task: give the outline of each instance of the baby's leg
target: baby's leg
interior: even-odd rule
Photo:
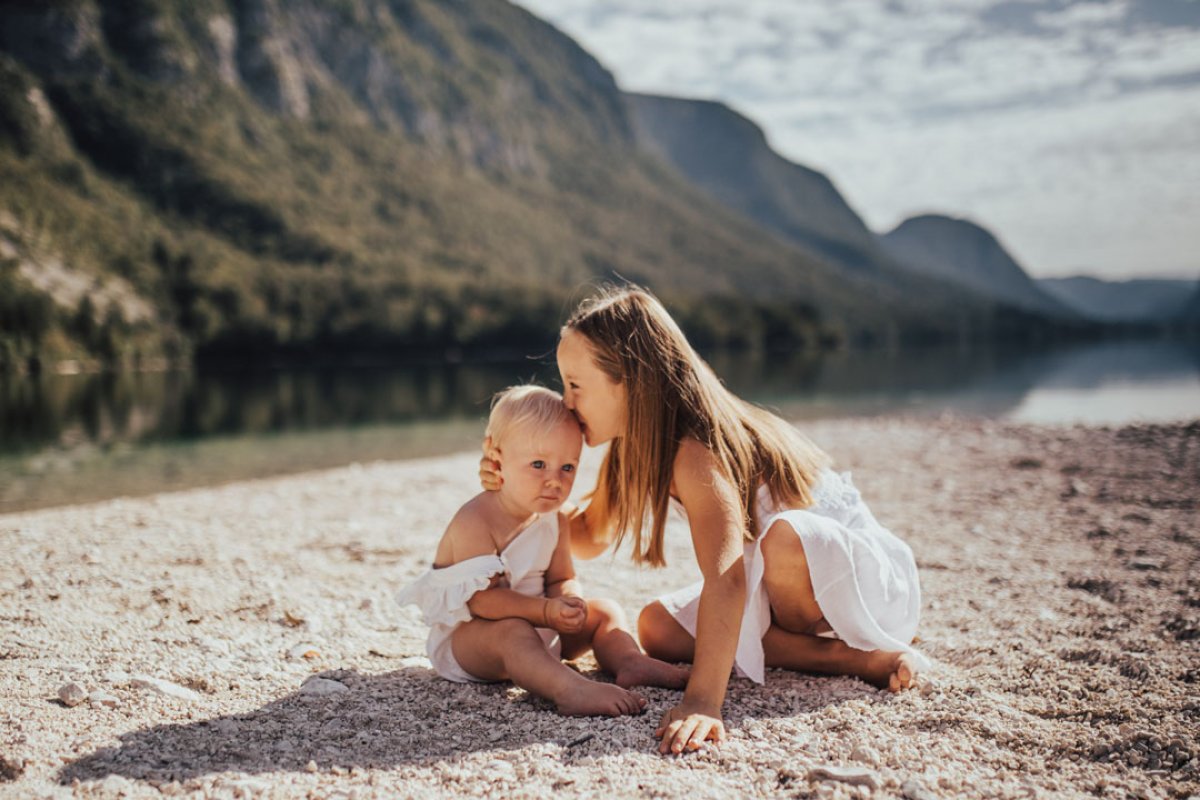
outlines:
[[[618,685],[626,687],[637,686],[660,686],[670,688],[684,688],[690,675],[688,670],[645,655],[629,631],[622,609],[613,601],[605,599],[588,599],[588,618],[582,632],[562,637],[564,658],[574,658],[591,647],[602,669],[613,674]]]
[[[554,702],[559,712],[565,715],[616,715],[640,713],[645,704],[644,698],[621,687],[589,680],[566,666],[551,654],[532,625],[522,619],[508,618],[500,620],[472,620],[461,625],[454,632],[451,643],[454,655],[462,668],[472,675],[485,680],[510,680],[518,686]]]

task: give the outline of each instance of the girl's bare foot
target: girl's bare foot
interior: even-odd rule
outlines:
[[[639,653],[637,657],[628,659],[615,673],[615,680],[618,685],[627,688],[635,686],[652,686],[678,689],[685,688],[690,674],[690,669],[665,662]]]
[[[897,692],[915,687],[917,672],[913,657],[909,653],[902,651],[880,651],[872,651],[868,656],[866,668],[861,676],[865,680],[880,688],[885,688],[892,692]]]
[[[553,698],[559,713],[568,716],[614,716],[638,714],[645,708],[646,700],[637,694],[619,686],[591,681],[581,677],[578,681],[572,681],[571,686],[558,697]]]

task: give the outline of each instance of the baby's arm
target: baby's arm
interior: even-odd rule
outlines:
[[[545,583],[545,593],[547,597],[571,596],[582,597],[582,591],[575,574],[572,557],[572,530],[568,514],[560,512],[558,516],[558,525],[559,535],[557,543],[544,577]]]
[[[561,615],[553,620],[552,626],[561,633],[568,634],[580,632],[585,626],[588,613],[587,601],[583,599],[581,587],[575,577],[571,555],[570,530],[566,515],[559,513],[558,518],[558,540],[544,576],[544,590],[546,597],[551,599],[554,604],[552,610],[557,611],[561,610]]]
[[[467,608],[474,617],[492,620],[511,618],[523,619],[538,627],[551,627],[562,632],[573,632],[574,603],[565,598],[531,597],[512,590],[503,581],[503,576],[497,576],[487,588],[476,592],[467,602]],[[495,546],[483,522],[468,508],[464,508],[451,522],[438,548],[436,563],[441,567],[476,557],[495,554]]]

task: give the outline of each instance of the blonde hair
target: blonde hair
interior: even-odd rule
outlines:
[[[505,389],[494,395],[485,436],[491,437],[493,446],[498,448],[515,430],[529,426],[536,430],[543,430],[568,421],[578,427],[578,420],[566,406],[561,395],[550,389],[534,385],[517,385]]]
[[[595,364],[610,380],[625,387],[628,415],[627,431],[613,439],[603,463],[587,514],[593,535],[620,541],[632,532],[634,561],[664,566],[663,537],[674,460],[682,440],[694,437],[712,452],[719,470],[739,492],[743,517],[743,537],[752,541],[757,525],[754,509],[758,486],[766,484],[774,501],[795,508],[810,507],[816,475],[829,458],[791,425],[771,413],[733,396],[692,348],[681,330],[658,300],[638,286],[605,289],[601,294],[583,302],[563,327],[561,335],[574,331],[585,336]],[[648,537],[643,530],[651,514],[653,519]]]

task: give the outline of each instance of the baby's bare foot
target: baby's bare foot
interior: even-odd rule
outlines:
[[[614,716],[638,714],[645,708],[646,700],[637,694],[619,686],[591,681],[581,677],[579,681],[573,682],[571,688],[560,697],[554,698],[559,713],[568,716]]]
[[[872,651],[869,657],[867,669],[861,677],[879,688],[885,688],[892,692],[897,692],[916,687],[917,669],[912,655],[904,651],[880,651]]]
[[[618,685],[626,688],[636,686],[653,686],[677,689],[686,687],[690,673],[690,669],[678,666],[644,655],[630,659],[616,671],[615,680]]]

